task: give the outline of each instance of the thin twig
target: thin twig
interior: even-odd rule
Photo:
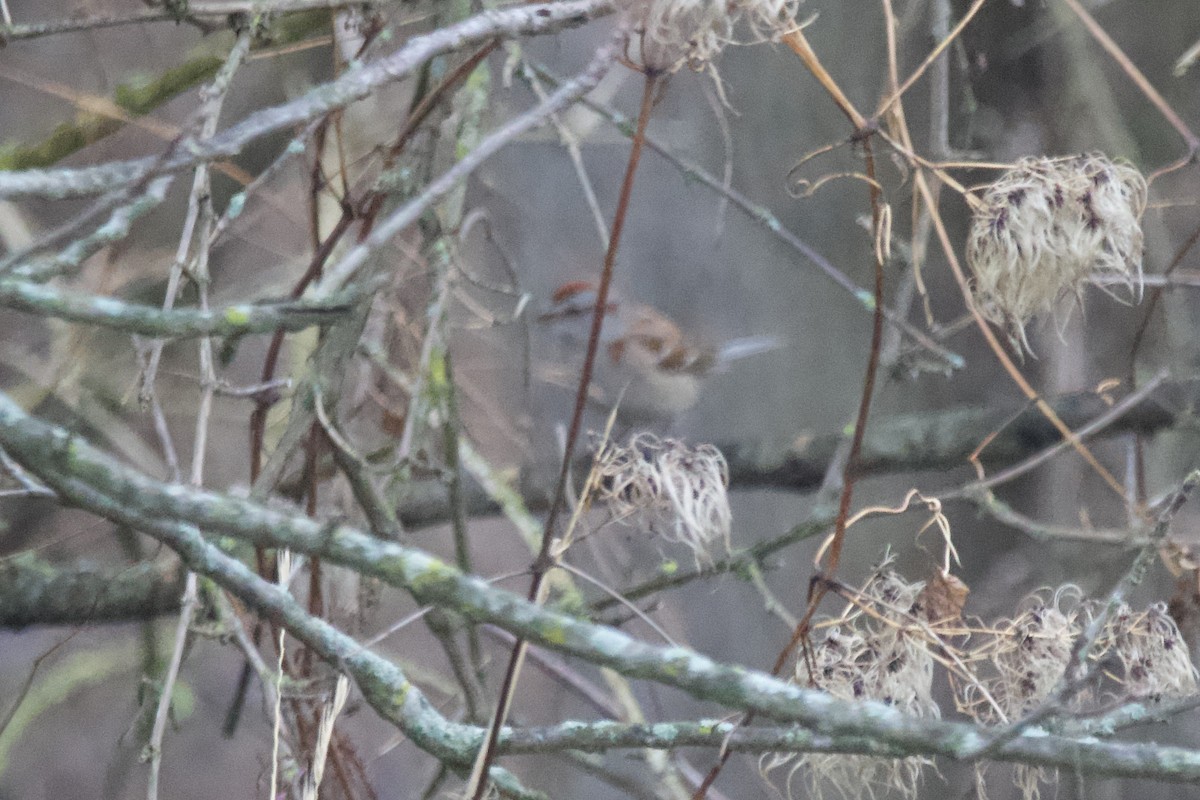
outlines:
[[[597,84],[608,66],[606,62],[594,61],[587,69],[573,80],[564,84],[543,103],[510,121],[492,133],[441,175],[429,182],[418,195],[376,225],[369,235],[326,271],[324,277],[308,292],[311,297],[325,297],[343,287],[378,249],[390,243],[396,235],[417,221],[427,208],[444,197],[496,152],[540,124],[551,115],[568,107]],[[601,48],[601,55],[607,54],[611,48]]]
[[[559,135],[560,142],[567,151],[575,171],[585,201],[592,216],[602,247],[607,249],[609,242],[609,231],[597,198],[594,187],[584,164],[578,138],[562,120],[558,114],[550,116],[550,121]],[[545,101],[546,93],[536,69],[526,60],[522,59],[519,69],[520,74],[541,101]]]
[[[875,113],[876,118],[883,118],[907,91],[944,52],[962,32],[981,9],[986,0],[974,0],[971,6],[955,26],[926,57],[922,62],[898,88],[894,88],[890,94],[881,102]]]
[[[170,172],[188,168],[200,162],[234,156],[252,141],[275,132],[303,125],[365,98],[384,85],[398,81],[435,56],[499,36],[528,35],[558,31],[610,12],[611,0],[569,0],[565,2],[524,5],[504,10],[489,10],[456,24],[411,39],[395,52],[314,89],[292,102],[257,111],[203,143],[189,137],[182,142],[177,154],[159,166],[157,158],[144,158],[73,169],[23,170],[0,172],[0,198],[35,195],[61,198],[109,191],[119,185],[141,179],[150,168]]]
[[[196,170],[184,225],[164,300],[164,310],[169,310],[173,304],[183,270],[194,244],[198,245],[191,259],[193,277],[199,289],[199,308],[208,311],[210,234],[214,220],[211,197],[209,164],[201,164]],[[157,800],[163,739],[191,623],[198,605],[197,575],[188,572],[171,658],[164,677],[149,742],[150,764],[147,792],[147,800]],[[203,487],[205,459],[216,378],[211,339],[203,337],[199,344],[201,395],[196,421],[189,484],[195,487]],[[205,139],[213,134],[232,78],[249,51],[251,37],[248,30],[242,32],[210,87],[200,114],[202,120],[200,136]],[[149,356],[143,390],[145,398],[150,399],[154,391],[154,376],[163,346],[160,342]]]
[[[1142,547],[1147,541],[1145,528],[1111,529],[1077,528],[1040,522],[1017,512],[990,492],[984,491],[970,497],[980,510],[990,515],[1001,523],[1014,528],[1039,541],[1063,541],[1116,547],[1124,549]]]
[[[1076,0],[1062,0],[1079,18],[1092,36],[1128,76],[1142,93],[1155,107],[1163,117],[1183,138],[1188,149],[1189,156],[1194,156],[1200,147],[1200,139],[1158,92],[1144,75],[1083,6]]]
[[[728,186],[698,165],[677,155],[654,135],[647,133],[645,145],[678,169],[690,180],[694,180],[728,201],[749,218],[763,227],[780,241],[811,263],[837,286],[846,292],[864,309],[873,313],[873,294],[862,288],[821,253],[784,226],[783,222],[766,207],[755,203],[735,188]],[[891,308],[884,308],[884,314],[889,324],[900,329],[916,343],[953,369],[960,369],[965,363],[961,356],[951,351],[908,322],[903,315]],[[635,127],[632,121],[602,103],[590,98],[583,98],[580,104],[595,112],[627,136],[632,136]],[[533,65],[534,72],[548,81],[558,81],[545,67]]]
[[[872,329],[867,362],[853,433],[843,468],[840,497],[826,562],[809,586],[808,604],[789,641],[779,652],[771,669],[772,676],[779,675],[795,649],[808,635],[812,620],[838,569],[849,517],[859,461],[873,397],[883,339],[884,278],[885,248],[877,246],[873,248],[874,278]],[[886,229],[884,201],[875,172],[875,161],[867,122],[843,94],[839,86],[823,67],[800,29],[796,27],[783,39],[800,57],[810,72],[827,91],[854,126],[853,136],[861,138],[868,182],[873,234],[877,242],[890,240],[890,231]],[[723,752],[693,795],[693,800],[703,800],[729,759],[730,751]],[[750,724],[755,715],[750,711],[739,721],[739,727]]]
[[[101,16],[97,15],[37,22],[15,24],[9,19],[5,20],[5,26],[0,29],[0,43],[29,40],[67,33],[99,30],[107,28],[177,20],[177,15],[171,11],[146,9],[122,15]]]
[[[527,597],[530,602],[540,603],[547,585],[546,578],[553,566],[552,547],[555,540],[557,518],[565,503],[574,448],[580,432],[602,325],[617,252],[620,242],[637,167],[644,142],[644,134],[652,107],[656,78],[648,74],[645,78],[638,124],[639,132],[633,141],[600,277],[587,347],[561,467],[547,519],[542,529],[539,550],[532,566],[532,577]],[[512,651],[500,686],[497,703],[485,742],[480,751],[465,793],[474,800],[481,800],[487,789],[487,776],[494,758],[497,740],[515,693],[516,683],[527,646],[525,639],[519,638]],[[621,25],[613,39],[593,60],[588,72],[603,74],[627,42],[629,32]],[[547,109],[547,114],[559,110],[552,102],[572,85],[567,82],[540,106]]]
[[[957,490],[938,496],[944,500],[971,496],[976,493],[1008,482],[1038,467],[1073,443],[1064,439],[991,476],[971,483]],[[1167,380],[1170,372],[1162,370],[1142,387],[1123,398],[1103,414],[1075,430],[1074,435],[1081,441],[1104,429],[1139,405]]]
[[[203,205],[212,203],[207,196],[209,171],[207,164],[201,164],[197,169],[175,257],[170,269],[162,309],[169,312],[175,304],[193,243],[195,227]],[[199,137],[202,142],[215,134],[220,113],[235,73],[249,51],[252,37],[247,29],[240,34],[225,63],[205,92],[206,99],[199,112],[201,121]],[[145,398],[155,382],[165,342],[158,340],[152,346],[142,378],[142,393]],[[203,240],[199,241],[200,254],[195,259],[207,261],[211,238],[206,230]],[[207,311],[207,287],[197,278],[201,293],[201,308]],[[201,344],[202,355],[207,348],[211,357],[211,343],[205,338]]]

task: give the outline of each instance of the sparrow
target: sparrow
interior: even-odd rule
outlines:
[[[699,402],[706,379],[724,370],[734,360],[779,348],[781,342],[774,336],[752,336],[729,340],[717,346],[696,339],[683,330],[665,314],[652,306],[626,302],[610,294],[605,308],[593,378],[599,402],[608,407],[617,404],[618,419],[629,425],[642,425],[674,421]],[[552,293],[550,309],[538,316],[538,323],[555,333],[569,350],[582,351],[586,346],[598,290],[594,283],[582,280],[565,283]]]

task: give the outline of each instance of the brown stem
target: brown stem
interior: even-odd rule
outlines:
[[[298,299],[317,276],[337,243],[356,219],[363,220],[356,238],[361,242],[367,237],[385,198],[384,192],[372,191],[359,202],[351,202],[349,197],[343,200],[341,218],[327,237],[317,248],[306,272],[292,289],[292,299]],[[462,64],[450,73],[414,108],[389,149],[386,164],[393,163],[420,124],[452,87],[468,76],[481,61],[495,49],[497,42],[493,41],[484,45]],[[275,398],[263,398],[251,416],[251,484],[257,480],[260,470],[267,412]],[[261,375],[264,383],[273,380],[283,342],[283,333],[277,333],[271,341]]]
[[[499,45],[499,40],[492,40],[481,47],[466,60],[446,75],[439,84],[422,97],[412,109],[388,151],[383,164],[383,170],[390,169],[413,135],[428,116],[451,89],[467,78],[475,69]],[[386,195],[381,192],[372,192],[364,201],[361,215],[363,222],[359,235],[360,242],[369,235],[381,208]]]
[[[800,642],[807,638],[815,612],[831,586],[840,560],[862,447],[877,375],[883,336],[883,307],[884,268],[882,252],[877,246],[874,261],[874,308],[870,351],[849,454],[844,466],[841,496],[826,568],[813,576],[807,608],[788,643],[778,655],[770,673],[778,676]],[[872,210],[873,230],[877,237],[882,221],[882,196],[876,176],[875,162],[870,139],[877,127],[857,111],[822,65],[801,32],[796,30],[785,39],[855,127],[851,140],[860,142],[863,148]],[[725,749],[692,796],[694,800],[703,800],[730,757],[732,750]],[[754,713],[747,713],[740,721],[739,726],[748,725],[754,718]]]
[[[1195,154],[1200,147],[1200,139],[1153,86],[1145,76],[1083,6],[1078,0],[1062,0],[1075,13],[1091,35],[1127,75],[1147,100],[1151,102],[1163,117],[1185,141],[1190,156]]]
[[[644,145],[646,128],[653,105],[658,76],[656,72],[646,71],[636,133],[633,139],[598,286],[585,358],[577,390],[561,468],[543,532],[540,549],[532,567],[532,576],[528,597],[531,602],[536,602],[541,593],[546,577],[553,565],[551,550],[558,518],[565,505],[566,493],[573,453],[581,428],[600,338],[617,253],[627,215],[635,175]],[[473,800],[481,800],[488,786],[487,775],[494,757],[498,737],[512,699],[517,677],[526,646],[525,640],[518,639],[511,653],[502,683],[495,713],[472,779],[477,780],[472,796]]]

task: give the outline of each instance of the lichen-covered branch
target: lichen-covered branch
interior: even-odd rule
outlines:
[[[0,628],[17,629],[33,625],[76,625],[153,619],[159,615],[178,611],[183,584],[178,569],[158,564],[142,563],[123,568],[78,566],[67,568],[52,564],[30,553],[21,553],[0,560]]]
[[[219,42],[208,42],[197,52],[150,80],[118,85],[112,95],[109,109],[81,111],[73,120],[59,124],[44,140],[29,144],[8,142],[0,146],[0,170],[18,170],[48,167],[120,130],[133,118],[145,116],[177,96],[210,80],[225,61],[218,53],[224,39]],[[171,19],[171,14],[162,12],[145,12],[141,15],[101,18],[75,20],[0,28],[0,42],[17,38],[28,38],[73,30],[89,30],[116,25]],[[257,45],[274,47],[297,42],[328,28],[330,15],[318,11],[284,16],[274,21],[268,34],[260,38]]]
[[[56,241],[65,241],[80,227],[87,224],[94,214],[90,212],[43,238],[32,248],[20,252],[7,254],[0,262],[0,273],[25,279],[44,280],[77,270],[87,259],[103,248],[126,238],[137,221],[160,206],[165,199],[174,177],[167,175],[149,181],[142,191],[133,192],[139,186],[131,186],[100,201],[96,206],[109,207],[108,218],[91,232],[70,241],[58,252],[52,255],[43,255],[38,252],[54,246]]]
[[[1020,414],[1021,405],[1013,403],[989,407],[959,407],[923,414],[899,416],[877,420],[864,442],[860,468],[864,474],[904,471],[939,470],[968,466],[968,456],[992,434],[996,434],[982,453],[982,462],[989,466],[1014,462],[1062,441],[1061,435],[1038,410],[1028,407]],[[751,446],[735,447],[725,450],[731,468],[731,481],[741,485],[786,488],[808,488],[817,486],[840,437],[829,435],[803,439],[779,456],[755,457]],[[1189,420],[1198,395],[1194,381],[1165,381],[1160,388],[1096,434],[1106,436],[1132,432],[1151,433]],[[1070,429],[1079,429],[1111,409],[1106,399],[1091,391],[1061,396],[1051,404],[1056,414]]]
[[[485,161],[505,146],[544,122],[553,114],[563,111],[596,87],[615,61],[627,37],[619,29],[610,43],[599,49],[585,70],[562,85],[544,101],[528,111],[512,119],[491,133],[447,170],[432,180],[412,199],[378,222],[368,236],[327,269],[321,280],[308,294],[320,298],[341,290],[365,264],[371,255],[417,221],[426,210],[453,190]]]
[[[354,677],[368,702],[385,718],[397,724],[418,746],[451,765],[462,765],[474,753],[469,747],[471,728],[445,719],[395,664],[369,651],[333,625],[310,614],[283,588],[260,577],[242,563],[205,540],[192,523],[137,513],[125,515],[120,508],[127,502],[90,485],[89,481],[65,472],[55,472],[54,487],[62,497],[111,520],[126,516],[140,521],[137,527],[173,549],[189,570],[209,578],[288,631],[325,659]],[[70,453],[76,444],[91,452],[91,448],[62,430],[25,418],[57,441],[48,457],[50,462],[74,461]],[[75,462],[84,474],[102,466],[85,456],[83,462]],[[494,777],[500,785],[521,788],[502,770]],[[161,484],[167,492],[196,491],[181,484]],[[0,405],[23,414],[5,395]],[[19,462],[27,453],[14,456]]]
[[[411,39],[392,54],[345,73],[340,78],[317,87],[291,102],[257,111],[209,139],[202,141],[192,135],[182,140],[172,156],[161,163],[153,157],[72,169],[40,169],[0,172],[0,198],[36,195],[54,199],[99,193],[144,177],[147,170],[176,171],[203,161],[235,156],[250,142],[277,131],[291,129],[367,97],[381,86],[404,78],[429,59],[494,37],[545,33],[584,23],[611,10],[611,0],[571,0],[564,2],[524,5],[503,10],[487,10],[462,22]]]
[[[477,743],[475,729],[445,722],[395,665],[370,652],[327,623],[307,615],[290,595],[271,585],[200,537],[198,528],[273,547],[286,547],[373,575],[410,592],[421,603],[452,609],[474,621],[491,623],[532,642],[632,676],[679,688],[695,697],[781,721],[798,722],[819,736],[866,738],[886,748],[960,758],[983,746],[987,734],[976,725],[910,717],[883,703],[845,701],[738,666],[723,664],[686,648],[651,646],[623,633],[542,608],[457,570],[422,551],[378,540],[351,527],[285,514],[246,500],[153,480],[100,452],[77,435],[28,415],[5,395],[0,395],[0,445],[28,471],[55,489],[65,501],[146,532],[177,551],[190,569],[208,576],[287,628],[314,650],[353,674],[371,706],[398,724],[426,750],[452,762]],[[992,755],[996,759],[1063,767],[1094,774],[1152,777],[1167,780],[1200,780],[1200,751],[1150,745],[1074,740],[1025,732]]]
[[[14,42],[34,39],[68,33],[99,30],[107,28],[175,20],[177,18],[169,12],[151,9],[145,9],[140,11],[122,15],[93,15],[49,20],[0,26],[0,46],[6,46]]]
[[[17,279],[0,279],[0,306],[38,315],[91,324],[135,334],[172,339],[206,336],[233,336],[282,330],[293,331],[330,323],[353,308],[360,295],[358,291],[346,292],[323,301],[292,301],[236,304],[213,310],[188,308],[168,310]]]

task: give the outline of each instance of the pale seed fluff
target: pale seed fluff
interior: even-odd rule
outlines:
[[[1065,295],[1081,296],[1084,284],[1095,278],[1109,285],[1125,285],[1131,298],[1141,297],[1143,235],[1140,221],[1147,202],[1147,182],[1136,168],[1096,153],[1062,158],[1027,157],[985,189],[973,215],[966,255],[974,276],[973,297],[983,316],[1006,329],[1016,348],[1030,350],[1024,327],[1036,315],[1054,311]]]
[[[722,453],[709,443],[691,446],[677,439],[661,439],[649,433],[640,433],[632,436],[625,446],[606,441],[596,455],[595,470],[601,486],[600,497],[617,519],[642,523],[669,540],[683,543],[691,549],[697,562],[711,561],[714,543],[721,542],[729,550],[732,519],[727,491],[729,480],[727,463]]]
[[[1166,698],[1178,698],[1193,695],[1197,692],[1197,671],[1191,661],[1188,647],[1164,603],[1155,603],[1144,612],[1135,612],[1124,604],[1114,613],[1098,646],[1101,651],[1114,655],[1121,665],[1120,674],[1112,676],[1121,686],[1121,695],[1157,703]]]
[[[737,41],[739,23],[744,21],[750,32],[748,41],[773,41],[793,26],[799,0],[620,0],[619,4],[631,20],[638,40],[634,55],[648,69],[660,72],[675,72],[685,65],[694,70],[701,70],[711,63],[727,44]]]
[[[977,664],[976,681],[960,687],[960,709],[981,723],[1001,726],[1016,722],[1048,700],[1066,672],[1075,640],[1086,623],[1087,608],[1077,587],[1070,585],[1057,589],[1048,601],[1036,594],[1027,598],[1020,613],[1015,617],[998,621],[977,642],[972,655]],[[1054,781],[1057,774],[1053,769],[1017,763],[1012,769],[1012,779],[1024,800],[1037,800],[1041,795],[1041,784]],[[986,761],[976,765],[977,794],[986,798],[985,783]],[[1087,693],[1080,691],[1073,696],[1072,706],[1078,708]]]
[[[830,627],[832,621],[817,624],[810,659],[799,659],[795,671],[795,683],[813,685],[843,700],[876,700],[909,715],[938,718],[940,711],[932,696],[933,657],[929,641],[920,624],[926,618],[919,601],[924,582],[910,583],[884,565],[876,570],[856,596],[853,607]],[[775,753],[760,758],[760,772],[769,780],[776,771],[786,767],[782,782],[788,798],[796,798],[793,787],[803,786],[801,797],[820,798],[834,795],[848,800],[886,795],[913,798],[917,794],[925,769],[932,766],[932,761],[922,757],[895,759],[853,755],[814,753]]]
[[[1078,637],[1102,612],[1100,603],[1085,601],[1079,589],[1070,585],[1059,588],[1047,600],[1045,591],[1028,597],[1018,616],[997,622],[975,636],[969,656],[975,680],[959,687],[959,709],[985,725],[1002,726],[1017,723],[1049,702],[1059,702],[1053,694],[1063,681]],[[1165,699],[1193,696],[1197,690],[1197,671],[1191,661],[1186,643],[1163,603],[1157,603],[1138,613],[1122,602],[1108,617],[1089,657],[1090,680],[1081,683],[1082,673],[1068,676],[1075,684],[1062,702],[1065,711],[1083,711],[1098,705],[1127,702],[1158,703]],[[1055,781],[1055,770],[1028,765],[1013,766],[1013,781],[1024,800],[1038,800],[1043,784]],[[984,765],[977,767],[977,784],[983,797]]]

